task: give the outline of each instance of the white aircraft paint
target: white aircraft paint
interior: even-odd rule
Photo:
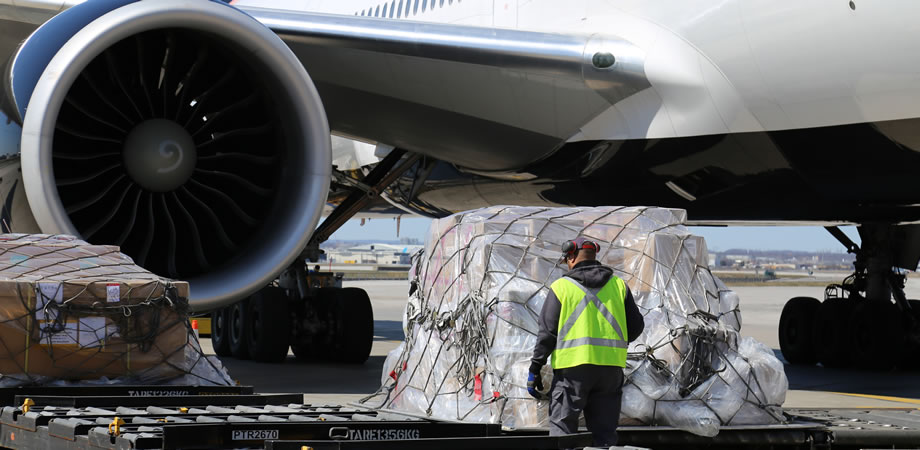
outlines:
[[[406,2],[365,0],[236,0],[234,5],[349,15],[380,15],[386,5],[386,20],[409,20],[580,34],[604,33],[623,37],[645,50],[646,75],[653,87],[621,101],[583,127],[571,140],[653,138],[805,128],[920,117],[920,36],[913,19],[920,16],[920,3],[912,0],[776,2],[761,0],[571,0],[563,2],[555,0],[413,0],[407,17]],[[391,19],[392,5],[398,6]]]

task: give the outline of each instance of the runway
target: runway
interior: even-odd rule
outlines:
[[[373,302],[375,318],[375,340],[371,357],[364,365],[350,365],[321,362],[299,362],[290,353],[285,363],[273,365],[223,358],[233,378],[246,385],[253,385],[257,392],[287,393],[302,392],[307,403],[342,404],[358,400],[372,393],[380,386],[382,366],[387,353],[403,340],[401,318],[408,291],[408,281],[356,281],[345,284],[367,290]],[[916,381],[920,372],[914,371],[881,372],[870,369],[829,369],[817,366],[809,367],[787,365],[786,372],[790,385],[784,406],[800,408],[869,407],[920,407],[920,385]],[[741,299],[742,335],[753,337],[772,347],[780,358],[777,328],[781,311],[786,300],[796,296],[810,296],[823,299],[824,287],[765,287],[734,287]],[[920,279],[909,278],[906,290],[908,298],[920,298]],[[202,345],[206,352],[211,352],[210,339],[203,339]]]

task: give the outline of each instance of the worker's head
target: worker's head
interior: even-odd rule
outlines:
[[[563,257],[570,270],[577,264],[583,261],[590,261],[595,260],[599,251],[599,246],[596,242],[580,237],[573,240],[567,241],[562,245]]]

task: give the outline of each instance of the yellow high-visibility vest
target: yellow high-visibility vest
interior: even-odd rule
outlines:
[[[590,289],[566,276],[555,281],[551,287],[561,304],[556,347],[552,354],[551,364],[554,369],[561,369],[586,364],[626,367],[628,341],[625,309],[626,285],[620,278],[613,276],[601,289]]]

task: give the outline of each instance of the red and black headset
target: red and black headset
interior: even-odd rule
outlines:
[[[576,238],[578,239],[566,241],[562,246],[563,260],[576,257],[579,251],[583,249],[592,250],[596,253],[599,253],[600,249],[599,245],[595,242],[584,238]]]

